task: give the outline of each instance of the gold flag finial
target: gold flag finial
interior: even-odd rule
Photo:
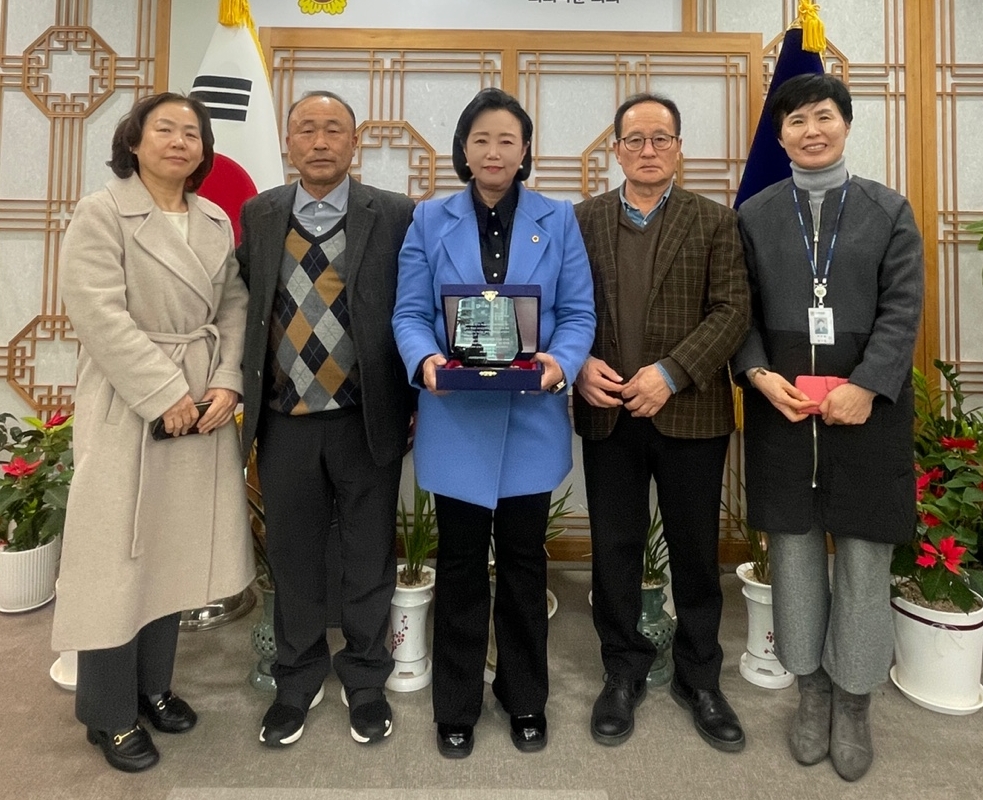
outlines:
[[[270,74],[254,22],[252,18],[248,0],[220,0],[219,11],[219,24],[228,27],[245,27],[249,30],[259,54],[262,65],[269,81]]]
[[[250,12],[248,0],[221,0],[219,10],[219,22],[223,25],[231,27],[246,26],[253,28],[254,24]]]
[[[826,41],[823,23],[818,15],[820,6],[810,0],[800,0],[798,7],[798,15],[789,28],[801,28],[803,32],[803,51],[812,52],[822,54],[826,49]]]

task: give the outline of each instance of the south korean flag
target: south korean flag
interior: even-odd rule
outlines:
[[[241,205],[256,193],[284,184],[282,155],[269,81],[253,33],[247,24],[228,26],[220,23],[215,30],[196,77],[190,95],[204,103],[209,112],[215,137],[215,164],[198,193],[218,204],[230,216],[238,242],[240,237],[239,216]]]

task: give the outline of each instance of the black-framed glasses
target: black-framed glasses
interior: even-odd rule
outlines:
[[[644,147],[646,141],[651,141],[654,149],[658,151],[666,150],[670,148],[675,140],[678,140],[680,137],[668,134],[659,134],[649,137],[634,134],[627,137],[623,137],[617,141],[622,142],[626,149],[633,152],[641,151]]]

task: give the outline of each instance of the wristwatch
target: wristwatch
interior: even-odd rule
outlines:
[[[754,384],[754,379],[759,375],[767,373],[769,371],[767,369],[761,366],[757,366],[752,368],[746,372],[746,376],[749,383],[753,386]]]
[[[565,391],[567,387],[567,382],[565,378],[561,378],[560,381],[547,390],[552,394],[559,394]]]

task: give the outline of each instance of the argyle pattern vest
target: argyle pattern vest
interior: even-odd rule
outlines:
[[[359,373],[351,330],[347,288],[348,271],[345,262],[345,218],[323,236],[313,237],[293,216],[287,233],[272,311],[267,375],[272,383],[267,394],[270,407],[282,413],[298,415],[328,411],[361,404]]]

